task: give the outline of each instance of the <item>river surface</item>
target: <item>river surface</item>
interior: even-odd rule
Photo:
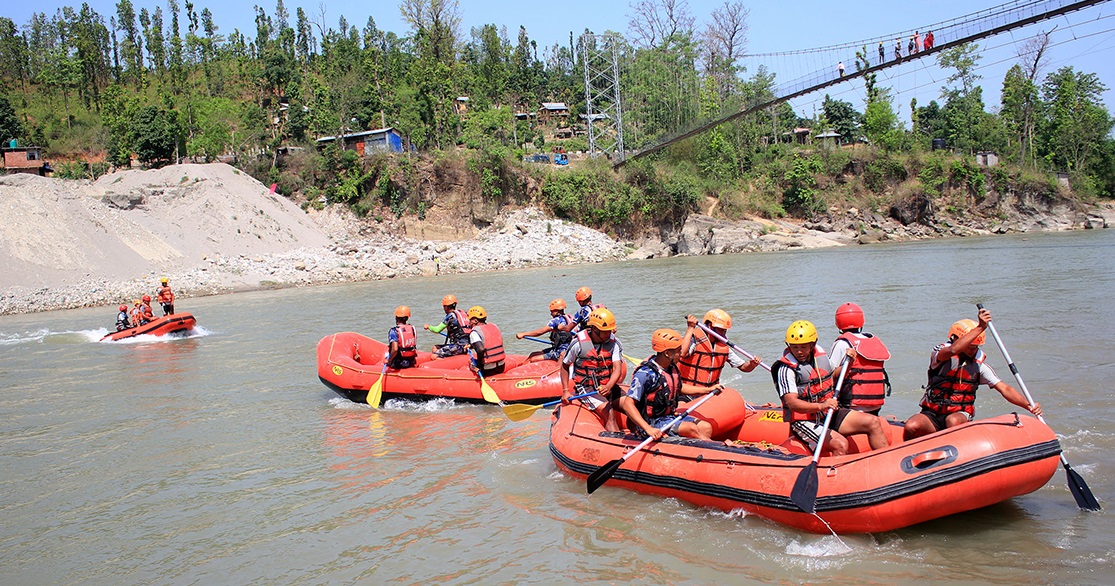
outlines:
[[[793,252],[668,259],[398,280],[184,299],[177,306],[196,315],[199,327],[190,338],[97,344],[117,313],[113,307],[0,317],[0,584],[496,584],[537,583],[693,584],[950,582],[1016,584],[1111,584],[1115,559],[1115,457],[1111,380],[1115,374],[1115,230],[948,240]],[[984,509],[886,533],[837,537],[798,532],[749,515],[728,514],[606,486],[588,497],[584,482],[559,474],[547,449],[549,423],[544,411],[521,423],[510,422],[497,407],[389,402],[379,411],[345,401],[324,387],[315,376],[315,343],[327,334],[351,330],[384,340],[396,304],[411,305],[417,325],[441,319],[440,297],[453,292],[465,306],[482,304],[518,354],[540,346],[512,335],[545,324],[548,302],[587,284],[616,315],[627,354],[649,354],[649,333],[660,326],[684,329],[684,315],[723,306],[733,316],[732,341],[771,361],[779,356],[786,326],[796,318],[814,321],[826,346],[835,338],[834,309],[851,300],[866,310],[867,328],[889,344],[894,392],[883,411],[903,419],[916,411],[932,345],[943,340],[953,320],[976,316],[975,302],[988,306],[1007,349],[1065,449],[1065,455],[1106,508],[1097,514],[1078,510],[1061,469],[1040,491]],[[753,403],[775,400],[769,374],[728,372],[725,379]],[[984,388],[976,405],[980,416],[1018,410]],[[1006,381],[1015,382],[989,335],[988,359]],[[420,333],[423,347],[438,337]]]

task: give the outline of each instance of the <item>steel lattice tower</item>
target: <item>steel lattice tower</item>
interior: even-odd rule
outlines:
[[[595,157],[603,153],[615,163],[622,161],[626,155],[624,148],[622,111],[620,92],[619,53],[622,38],[617,35],[599,35],[587,34],[580,37],[586,101],[586,126],[590,156]]]

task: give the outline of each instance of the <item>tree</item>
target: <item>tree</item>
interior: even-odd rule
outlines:
[[[859,127],[863,116],[855,110],[851,103],[842,100],[832,99],[827,93],[821,106],[825,117],[832,126],[834,131],[840,134],[840,143],[845,144],[854,142],[859,134]]]
[[[26,40],[19,32],[15,24],[10,18],[0,17],[0,68],[9,76],[19,80],[21,87],[25,87],[28,77],[28,60]]]
[[[0,93],[0,140],[6,146],[11,139],[24,139],[23,128],[8,98],[6,94]]]
[[[942,51],[938,56],[938,64],[943,68],[956,70],[946,79],[947,83],[958,87],[943,86],[940,95],[946,102],[944,109],[949,142],[957,148],[963,149],[971,153],[981,147],[979,138],[976,133],[985,112],[982,100],[982,89],[975,84],[981,77],[974,73],[981,57],[978,52],[978,44],[968,43]]]
[[[1042,133],[1046,160],[1057,168],[1072,171],[1084,171],[1087,159],[1100,147],[1113,126],[1113,120],[1102,104],[1102,95],[1106,88],[1093,73],[1076,72],[1071,66],[1066,66],[1047,76],[1042,84],[1042,93],[1045,103],[1045,121]]]
[[[129,137],[134,151],[139,161],[148,166],[160,166],[174,161],[180,138],[183,134],[181,125],[176,112],[157,106],[146,106],[138,109],[130,125]]]
[[[738,78],[739,68],[735,63],[745,51],[747,40],[749,10],[740,1],[730,3],[726,1],[723,5],[713,10],[711,14],[712,21],[706,25],[703,39],[705,73],[716,80],[718,92],[722,101],[732,94],[738,92]]]
[[[689,6],[685,0],[640,0],[631,6],[634,13],[629,16],[629,29],[634,37],[635,45],[644,49],[658,47],[668,42],[670,38],[681,35],[692,35],[694,19],[689,11]]]

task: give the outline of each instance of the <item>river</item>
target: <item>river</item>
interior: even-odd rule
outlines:
[[[0,561],[3,584],[141,584],[540,583],[703,584],[952,582],[1016,584],[1110,583],[1115,533],[1112,521],[1115,437],[1109,386],[1115,372],[1115,230],[945,240],[804,251],[667,259],[410,279],[179,300],[178,309],[195,314],[200,328],[188,339],[96,344],[115,317],[114,307],[0,317]],[[418,325],[441,319],[440,297],[453,292],[465,307],[482,304],[507,337],[544,324],[549,300],[559,296],[570,302],[583,284],[615,313],[627,354],[649,354],[649,333],[660,326],[684,328],[684,315],[723,306],[733,317],[732,341],[771,361],[779,355],[786,326],[797,318],[816,322],[826,346],[834,339],[833,311],[844,300],[859,303],[867,314],[866,328],[889,344],[894,392],[883,411],[903,419],[916,411],[930,351],[957,318],[975,317],[977,301],[989,307],[1004,343],[1064,447],[1066,456],[1106,508],[1095,513],[1078,510],[1061,469],[1040,491],[984,509],[886,533],[840,537],[799,533],[752,516],[717,512],[607,486],[588,497],[584,482],[560,475],[547,450],[548,420],[544,412],[514,424],[495,407],[390,402],[378,411],[342,400],[316,380],[314,347],[324,335],[349,330],[384,339],[396,304],[409,304]],[[730,371],[725,380],[754,403],[775,399],[767,373]],[[980,416],[1018,410],[984,388],[976,405]],[[1006,381],[1015,382],[989,336],[988,359]],[[510,339],[510,350],[525,354],[539,345]],[[438,338],[422,332],[423,347]]]

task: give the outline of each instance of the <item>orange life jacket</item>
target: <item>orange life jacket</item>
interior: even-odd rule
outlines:
[[[719,383],[720,378],[723,367],[727,360],[729,351],[727,345],[718,345],[707,336],[701,335],[691,355],[681,358],[678,365],[682,382],[707,387],[712,387]]]
[[[612,374],[615,346],[614,339],[610,338],[602,344],[597,345],[590,339],[588,331],[582,331],[577,334],[576,339],[580,346],[589,350],[585,355],[574,360],[573,365],[573,380],[575,384],[590,389],[594,389],[609,380]]]
[[[986,358],[982,350],[977,350],[974,361],[960,354],[935,368],[929,369],[926,391],[920,404],[921,407],[942,415],[946,415],[961,411],[967,413],[970,417],[974,417],[974,406],[975,394],[980,382],[980,367]],[[956,368],[951,367],[955,362]]]
[[[863,411],[873,411],[882,407],[886,396],[890,395],[892,388],[882,362],[890,358],[890,353],[882,342],[876,337],[870,334],[858,334],[851,332],[846,332],[837,338],[842,339],[857,351],[857,357],[848,367],[844,381],[843,388],[839,390],[840,405]]]
[[[669,415],[676,409],[678,401],[678,394],[683,380],[677,366],[673,365],[664,370],[651,357],[638,366],[633,375],[633,379],[641,371],[649,371],[650,375],[647,379],[647,384],[643,389],[642,398],[637,403],[639,410],[648,421]]]
[[[834,383],[828,358],[822,347],[815,346],[812,363],[799,363],[789,349],[785,350],[783,356],[777,361],[772,369],[772,376],[777,386],[779,373],[782,368],[790,368],[794,369],[798,397],[805,401],[813,403],[822,403],[834,396]],[[784,397],[784,421],[822,421],[823,413],[802,413],[793,411],[786,406]]]
[[[147,303],[145,303],[140,306],[141,315],[145,320],[150,321],[155,319],[151,306]]]
[[[157,301],[161,304],[170,304],[174,302],[174,295],[169,285],[164,285],[157,290]]]
[[[503,364],[505,360],[505,353],[502,339],[502,335],[498,327],[493,324],[487,323],[479,323],[473,329],[477,330],[484,345],[484,370],[491,370]]]

